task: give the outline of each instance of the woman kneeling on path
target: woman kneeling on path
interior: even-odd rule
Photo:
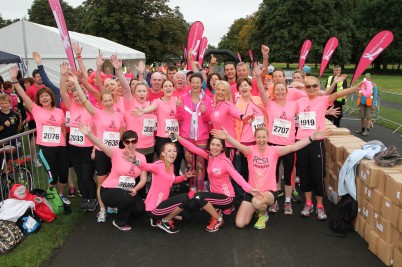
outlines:
[[[328,137],[331,131],[327,129],[323,131],[316,131],[309,137],[299,141],[292,145],[282,146],[268,146],[268,130],[264,127],[260,127],[255,130],[255,136],[256,145],[248,146],[243,145],[235,139],[229,135],[225,129],[221,130],[212,130],[214,136],[228,141],[244,155],[248,159],[249,179],[249,183],[252,188],[256,188],[263,197],[254,197],[248,193],[246,193],[236,216],[236,227],[243,228],[250,223],[254,212],[258,211],[258,220],[253,227],[259,229],[265,229],[266,223],[268,219],[267,207],[271,206],[275,202],[276,194],[276,175],[275,175],[278,158],[285,155],[296,151],[308,145],[316,140],[320,140]]]
[[[127,160],[123,160],[127,152],[145,162],[145,156],[136,152],[135,148],[138,141],[138,136],[136,132],[130,130],[123,133],[122,137],[122,141],[124,145],[124,149],[110,147],[92,133],[90,128],[80,122],[79,127],[80,131],[84,134],[110,158],[112,162],[112,168],[110,173],[101,185],[100,194],[102,200],[105,205],[117,208],[116,219],[112,221],[114,226],[123,231],[128,231],[132,229],[128,222],[130,217],[139,217],[145,212],[144,203],[138,193],[139,190],[143,188],[146,183],[147,177],[147,172],[140,169]]]
[[[195,171],[191,170],[180,176],[175,176],[173,164],[177,155],[177,150],[174,143],[165,143],[162,147],[160,157],[160,159],[154,163],[147,163],[144,157],[139,157],[138,154],[134,154],[127,152],[124,154],[126,159],[136,165],[141,169],[152,172],[153,176],[151,186],[145,201],[145,208],[151,219],[151,226],[160,228],[169,233],[177,233],[179,230],[174,224],[173,218],[181,212],[188,206],[189,198],[186,192],[169,198],[170,191],[173,184],[179,183],[184,181],[191,177],[195,177]],[[155,225],[154,220],[158,220]]]
[[[225,155],[225,141],[215,137],[210,138],[209,152],[199,148],[176,133],[177,138],[184,148],[208,161],[207,173],[209,178],[211,192],[197,192],[192,199],[198,207],[203,209],[211,215],[210,223],[205,230],[209,232],[217,232],[223,225],[222,215],[215,210],[217,209],[223,210],[232,207],[235,194],[230,178],[231,177],[248,193],[254,196],[258,196],[258,191],[252,188],[234,168],[231,162]]]

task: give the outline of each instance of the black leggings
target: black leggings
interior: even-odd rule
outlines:
[[[134,197],[130,195],[128,191],[118,188],[107,188],[101,187],[100,193],[102,201],[107,206],[114,207],[118,208],[116,216],[115,221],[118,226],[123,226],[129,223],[128,222],[130,217],[139,217],[143,215],[145,211],[145,206],[143,201],[138,194]]]
[[[233,204],[234,197],[229,197],[223,194],[208,192],[198,192],[193,196],[195,197],[190,200],[190,203],[194,203],[199,207],[197,208],[202,208],[209,203],[211,203],[215,208],[220,209],[226,209],[230,208]],[[190,204],[188,205],[192,205],[194,204]]]
[[[279,175],[279,170],[281,161],[283,162],[284,176],[284,181],[286,186],[291,186],[291,177],[295,162],[295,153],[291,152],[293,153],[290,153],[278,158],[277,164],[276,167],[276,180],[277,184],[280,178]],[[283,146],[281,145],[274,144],[270,143],[267,143],[271,146]]]
[[[69,161],[67,146],[48,147],[40,145],[39,155],[48,173],[49,179],[49,183],[52,185],[56,185],[58,182],[65,185],[68,181],[68,177]]]
[[[95,169],[93,161],[91,158],[91,155],[93,147],[80,147],[69,144],[69,150],[70,160],[76,173],[77,177],[77,182],[81,193],[84,199],[96,199],[96,191],[97,187],[94,178],[94,171]]]
[[[183,193],[178,195],[177,195],[167,199],[161,202],[155,209],[151,211],[147,211],[147,214],[153,219],[161,219],[172,212],[175,208],[180,207],[178,208],[184,209],[186,208],[189,202],[189,198],[187,194]]]
[[[177,151],[177,156],[174,162],[174,172],[176,176],[179,176],[179,172],[181,167],[181,163],[184,158],[184,153],[183,146],[178,142],[173,143],[176,145]],[[167,143],[172,143],[171,139],[169,138],[165,138],[156,136],[155,139],[155,151],[159,159],[160,155],[163,145]]]

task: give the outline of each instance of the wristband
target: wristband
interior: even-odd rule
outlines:
[[[81,55],[76,55],[76,58],[81,58]]]
[[[199,68],[199,72],[203,71],[202,67],[200,70]]]
[[[310,135],[308,138],[311,143],[315,142],[314,141],[311,137]]]
[[[10,84],[15,84],[20,83],[18,81],[17,82],[13,82]]]

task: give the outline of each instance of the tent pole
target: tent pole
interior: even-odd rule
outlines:
[[[22,35],[24,47],[24,57],[26,62],[27,70],[27,75],[29,72],[29,67],[27,55],[27,48],[26,37],[25,32],[26,34],[25,27],[25,22],[24,20],[20,21],[22,22]]]

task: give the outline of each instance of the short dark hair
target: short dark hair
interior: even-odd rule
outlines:
[[[177,73],[178,70],[176,66],[174,65],[169,65],[167,68],[166,73],[167,75],[168,71],[176,71]]]
[[[135,131],[129,130],[125,131],[122,135],[122,141],[124,141],[131,138],[135,138],[138,142],[138,135]]]
[[[201,79],[201,83],[203,83],[204,80],[202,74],[198,72],[194,73],[193,73],[190,78],[190,82],[193,78],[200,78]]]
[[[207,146],[207,151],[210,151],[210,146],[211,142],[215,139],[219,140],[222,145],[222,152],[220,153],[224,153],[226,148],[226,144],[225,140],[212,136],[208,141]]]
[[[32,77],[35,77],[36,74],[40,74],[39,70],[38,69],[34,69],[32,73]]]
[[[56,97],[53,91],[47,87],[44,87],[39,89],[36,94],[36,103],[37,105],[42,107],[39,100],[41,95],[44,93],[48,93],[51,97],[51,106],[54,107],[55,107],[56,103]]]

